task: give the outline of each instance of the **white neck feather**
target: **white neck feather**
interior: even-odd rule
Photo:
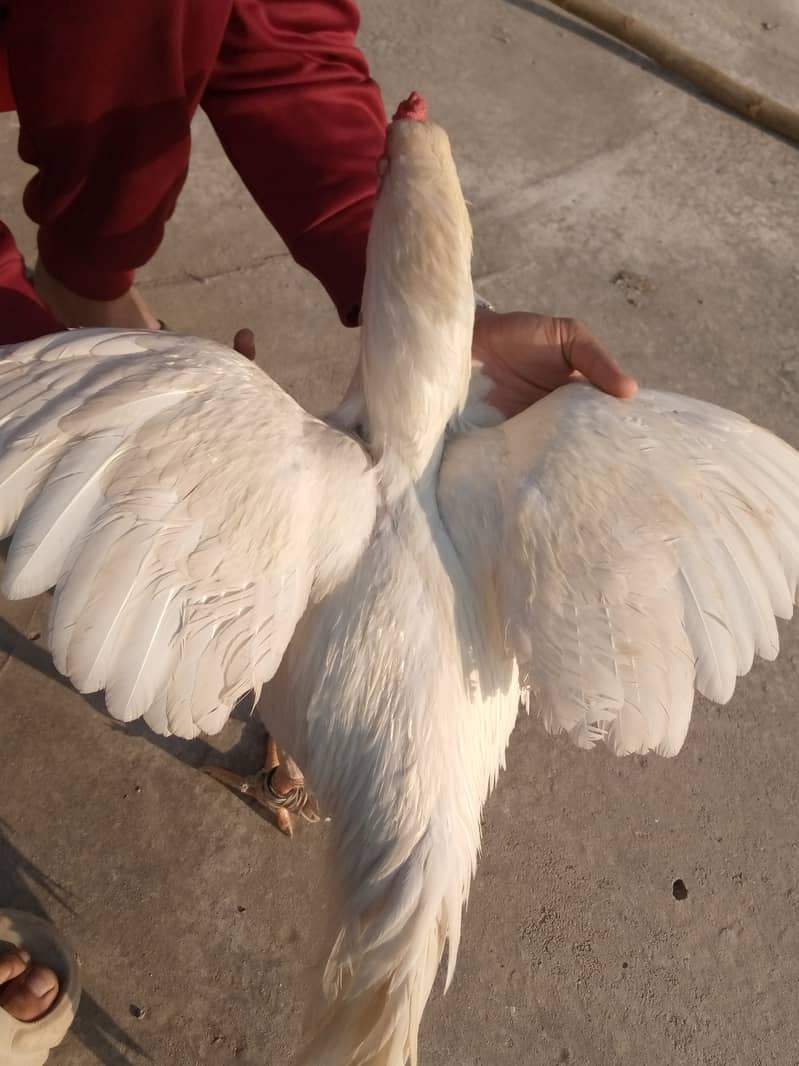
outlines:
[[[377,457],[391,452],[405,464],[414,480],[420,480],[431,466],[436,466],[449,420],[463,409],[468,394],[471,366],[471,343],[473,323],[473,304],[467,295],[462,313],[457,322],[433,323],[406,304],[395,302],[391,310],[364,319],[362,358],[363,382],[368,415],[369,441]]]
[[[361,365],[368,420],[368,439],[375,456],[397,459],[417,483],[436,471],[448,423],[465,406],[470,382],[474,299],[471,277],[471,227],[445,133],[436,126],[395,122],[390,143],[391,158],[378,200],[370,234],[363,305]]]

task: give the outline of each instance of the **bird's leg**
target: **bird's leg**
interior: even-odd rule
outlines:
[[[309,821],[318,821],[315,804],[306,792],[303,774],[288,754],[283,752],[282,761],[276,743],[271,734],[267,734],[266,753],[264,767],[265,776],[262,790],[267,796],[266,804],[275,815],[279,829],[290,837],[293,833],[292,814],[299,814]]]
[[[242,776],[220,766],[205,767],[205,772],[221,783],[256,800],[274,815],[278,828],[286,835],[293,836],[293,815],[299,815],[310,822],[319,821],[315,803],[305,789],[304,777],[294,761],[285,753],[281,759],[275,739],[267,733],[266,750],[263,768],[252,775]]]

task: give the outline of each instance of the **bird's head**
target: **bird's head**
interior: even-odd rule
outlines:
[[[415,92],[400,105],[387,131],[385,149],[378,166],[381,180],[369,239],[362,316],[362,366],[369,421],[382,441],[391,441],[405,453],[415,449],[427,453],[430,443],[465,402],[470,374],[474,300],[471,278],[471,226],[446,131],[428,119],[425,101]]]
[[[396,300],[409,299],[417,308],[427,307],[439,316],[459,311],[464,299],[464,282],[469,290],[467,302],[472,299],[470,276],[472,232],[447,133],[429,120],[425,100],[415,92],[400,104],[387,131],[385,149],[378,165],[380,184],[369,244],[368,273],[379,275],[382,282],[392,288]]]

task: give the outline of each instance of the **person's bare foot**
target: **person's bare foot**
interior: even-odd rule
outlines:
[[[32,963],[30,956],[25,950],[0,952],[0,1007],[19,1021],[26,1022],[36,1021],[43,1017],[52,1006],[58,996],[59,986],[58,976],[51,969]]]
[[[35,290],[60,321],[68,327],[101,327],[141,329],[159,329],[160,325],[135,287],[119,298],[108,301],[91,300],[80,296],[70,290],[48,272],[39,259],[34,270],[33,283]]]

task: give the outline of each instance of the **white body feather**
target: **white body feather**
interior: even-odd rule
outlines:
[[[336,932],[319,990],[315,1032],[305,1060],[317,1066],[401,1066],[415,1061],[419,1021],[447,940],[452,976],[465,900],[477,858],[481,807],[501,767],[521,695],[551,730],[565,729],[583,747],[602,737],[617,751],[677,752],[688,728],[694,688],[725,701],[756,654],[772,659],[778,650],[775,617],[790,615],[799,577],[799,454],[744,419],[696,401],[647,392],[622,403],[581,385],[567,386],[502,426],[480,395],[472,415],[488,427],[470,430],[467,403],[471,318],[468,222],[445,137],[436,127],[402,121],[393,127],[391,167],[378,206],[370,249],[362,365],[366,398],[367,446],[306,414],[265,375],[229,350],[197,339],[133,332],[78,331],[0,351],[0,534],[14,536],[1,588],[9,596],[30,596],[55,585],[49,640],[57,666],[84,691],[105,688],[110,713],[124,721],[142,716],[154,730],[189,737],[221,729],[239,696],[273,681],[262,711],[268,727],[301,764],[336,833]]]
[[[321,1066],[339,1066],[344,1063],[397,1064],[413,1061],[420,1018],[448,938],[450,978],[454,969],[463,907],[476,863],[481,809],[501,766],[519,705],[515,663],[505,650],[501,620],[466,573],[438,517],[434,498],[420,500],[411,481],[381,508],[373,538],[349,581],[305,614],[264,705],[265,722],[297,756],[308,781],[337,828],[339,936],[324,975],[326,1010],[306,1062]]]

